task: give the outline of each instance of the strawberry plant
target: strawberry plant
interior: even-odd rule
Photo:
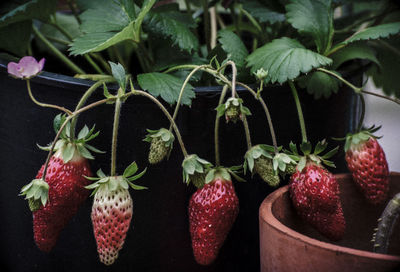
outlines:
[[[146,168],[137,175],[138,167],[134,161],[119,175],[117,164],[121,109],[126,102],[139,96],[155,104],[168,121],[168,126],[148,129],[144,141],[149,143],[148,163],[152,166],[161,163],[169,164],[168,160],[177,145],[182,153],[182,181],[195,191],[188,201],[187,216],[194,261],[201,265],[213,265],[240,216],[239,198],[233,180],[246,181],[241,175],[256,174],[268,185],[274,188],[288,182],[292,205],[300,217],[333,242],[345,236],[346,224],[337,181],[327,167],[335,167],[334,156],[339,147],[325,153],[328,147],[326,139],[312,144],[308,137],[299,90],[307,92],[316,99],[328,98],[346,85],[362,105],[358,128],[343,137],[346,162],[356,184],[369,203],[376,204],[387,201],[389,188],[389,169],[384,152],[375,136],[376,128],[364,129],[365,95],[374,95],[400,104],[397,77],[393,73],[400,69],[398,46],[400,27],[399,6],[395,3],[381,1],[374,6],[347,0],[232,1],[74,0],[58,3],[54,0],[33,0],[28,1],[8,1],[0,9],[0,58],[8,60],[8,72],[13,78],[25,80],[29,98],[38,106],[61,112],[54,119],[55,138],[49,145],[41,148],[48,153],[46,160],[34,179],[20,190],[33,214],[34,240],[41,251],[49,252],[56,246],[59,235],[92,191],[93,201],[91,216],[94,237],[100,262],[109,265],[115,263],[123,247],[134,247],[125,242],[131,224],[140,225],[141,221],[134,213],[134,195],[129,192],[130,187],[135,190],[152,189],[132,182],[145,176]],[[195,96],[194,88],[201,85],[221,85],[221,90],[215,109],[215,123],[205,125],[214,128],[214,143],[207,142],[215,152],[214,160],[189,152],[178,126],[177,118],[181,106],[190,106]],[[62,67],[77,78],[92,80],[92,84],[83,94],[73,109],[39,101],[31,86],[31,79],[41,73],[46,62],[47,67]],[[98,107],[113,107],[110,164],[108,175],[100,169],[94,178],[89,160],[96,164],[95,153],[104,153],[88,142],[104,135],[85,125],[77,132],[79,115]],[[293,141],[288,145],[277,136],[274,125],[275,112],[270,111],[266,92],[274,85],[286,85],[292,94],[284,101],[279,101],[283,107],[294,101],[302,140],[295,145],[297,133],[293,132]],[[219,135],[222,116],[228,125],[243,127],[244,137],[236,140],[246,147],[246,152],[237,156],[241,166],[222,165]],[[262,127],[251,127],[255,112],[243,95],[246,91],[261,107],[271,137],[253,145],[252,132]],[[352,81],[352,74],[360,71],[371,77],[377,85],[383,88],[385,95],[369,92]],[[387,227],[383,226],[383,232],[377,231],[376,240],[387,236]],[[102,86],[101,98],[92,95]],[[383,217],[393,217],[392,212],[385,212]],[[30,55],[45,56],[38,61]],[[201,123],[204,119],[190,120]]]

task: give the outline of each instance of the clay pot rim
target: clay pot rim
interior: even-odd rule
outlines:
[[[280,188],[268,195],[261,205],[259,211],[259,218],[276,230],[295,239],[303,242],[303,243],[322,248],[332,251],[371,258],[392,261],[400,261],[400,255],[393,255],[376,253],[362,250],[345,247],[321,241],[304,235],[294,230],[289,228],[282,223],[273,215],[272,210],[272,206],[275,201],[282,195],[288,191],[288,185]],[[340,178],[349,178],[350,174],[336,174],[335,177]],[[391,172],[390,175],[400,175],[400,173],[395,172]]]

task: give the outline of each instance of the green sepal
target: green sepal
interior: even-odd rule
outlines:
[[[311,143],[309,142],[302,142],[300,146],[300,150],[302,151],[304,155],[309,155],[311,153],[312,149]]]
[[[153,130],[147,129],[147,131],[148,133],[143,141],[149,142],[151,143],[154,138],[158,138],[162,139],[166,147],[172,147],[175,137],[172,132],[165,128],[161,128],[157,130]]]
[[[317,155],[321,153],[327,148],[328,144],[325,139],[323,140],[318,142],[315,147],[314,152],[315,155]]]
[[[62,125],[65,121],[66,120],[66,116],[65,115],[60,113],[61,114],[56,115],[53,121],[53,126],[55,133],[59,133],[58,132]]]
[[[124,171],[123,176],[126,177],[126,178],[131,176],[137,172],[138,168],[137,164],[135,163],[137,162],[134,162],[130,164]]]
[[[34,179],[28,184],[22,187],[20,194],[21,196],[25,196],[26,200],[30,201],[30,207],[31,211],[34,211],[40,208],[40,204],[39,206],[37,202],[41,202],[39,203],[43,206],[47,205],[46,204],[48,199],[48,195],[49,185],[42,179]]]
[[[264,144],[260,144],[255,146],[254,146],[246,152],[245,157],[245,161],[243,165],[244,174],[246,174],[247,169],[247,165],[251,173],[253,173],[254,165],[254,160],[258,159],[261,156],[266,157],[264,158],[272,159],[275,151],[273,146],[268,145]],[[282,149],[282,147],[278,147],[278,151]]]
[[[194,181],[194,178],[197,182],[194,185],[199,188],[203,186],[202,182],[198,182],[199,176],[199,174],[202,175],[206,174],[210,169],[213,165],[211,163],[205,160],[200,158],[195,154],[191,154],[184,159],[182,163],[183,175],[183,179],[185,183],[189,184],[189,183]]]

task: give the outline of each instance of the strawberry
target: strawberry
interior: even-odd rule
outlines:
[[[352,173],[353,180],[358,186],[369,203],[373,204],[379,204],[386,200],[388,196],[389,186],[389,174],[388,165],[384,151],[376,139],[371,133],[371,130],[366,130],[353,135],[347,135],[345,149],[346,154],[345,157],[348,168]]]
[[[88,197],[89,193],[84,187],[88,184],[88,180],[83,176],[92,176],[89,165],[88,160],[77,153],[66,164],[62,157],[61,149],[51,157],[47,170],[46,181],[49,186],[48,197],[49,201],[46,205],[33,212],[33,220],[34,238],[38,248],[45,252],[50,252],[55,245],[61,231],[69,221],[76,213],[79,207]],[[43,176],[44,164],[35,178],[39,179]]]
[[[314,163],[308,163],[301,171],[297,170],[290,178],[289,189],[292,202],[299,215],[313,226],[322,234],[328,238],[335,241],[339,240],[343,237],[345,229],[345,222],[339,195],[339,187],[335,177],[328,171],[321,166]]]
[[[144,140],[151,143],[150,147],[150,151],[148,156],[148,160],[150,164],[156,164],[162,161],[164,158],[168,157],[172,150],[175,137],[170,131],[164,128],[157,130],[146,130],[149,132]]]
[[[295,172],[291,176],[289,183],[289,192],[293,205],[297,212],[303,220],[309,223],[330,240],[336,241],[341,239],[344,234],[346,225],[340,200],[339,193],[339,186],[334,175],[323,167],[321,163],[334,167],[333,163],[327,160],[337,152],[338,147],[328,152],[324,155],[320,155],[327,147],[328,143],[324,140],[317,143],[313,152],[310,142],[303,142],[300,146],[303,156],[299,155],[296,144],[290,143],[291,152],[290,156],[298,162]]]
[[[25,195],[28,201],[29,207],[33,213],[33,221],[34,239],[39,249],[45,252],[49,252],[55,245],[58,237],[61,231],[77,211],[80,205],[85,201],[88,196],[88,192],[84,187],[89,183],[85,176],[92,176],[88,159],[94,159],[88,149],[95,152],[102,152],[86,143],[95,137],[99,134],[94,132],[94,127],[90,130],[85,125],[80,132],[77,139],[70,140],[70,124],[67,123],[66,128],[61,132],[60,139],[55,143],[54,148],[55,153],[51,156],[47,166],[46,174],[44,176],[45,165],[42,166],[34,180],[22,188],[21,195]],[[54,120],[54,128],[56,132],[60,129],[61,125],[65,120],[65,117],[58,115]],[[50,151],[50,146],[46,147],[39,147],[44,150]]]
[[[100,261],[106,265],[112,265],[118,257],[118,253],[122,249],[132,217],[133,211],[133,202],[128,190],[129,186],[138,190],[147,188],[141,186],[135,185],[131,181],[135,180],[142,176],[146,170],[135,176],[131,176],[137,171],[137,167],[136,163],[132,163],[125,171],[122,176],[117,176],[107,177],[100,169],[97,173],[99,178],[89,178],[97,182],[85,187],[88,189],[93,189],[94,199],[92,207],[91,217],[94,235],[96,242]]]
[[[195,259],[199,264],[206,265],[211,264],[217,257],[218,253],[224,242],[232,226],[235,221],[239,211],[239,202],[234,189],[230,176],[227,171],[223,175],[219,174],[222,170],[215,173],[211,181],[205,184],[203,188],[197,190],[192,196],[189,202],[189,221],[192,246]]]
[[[216,108],[217,112],[217,117],[220,117],[224,115],[227,123],[231,121],[235,123],[239,120],[242,120],[244,115],[251,115],[251,113],[249,109],[243,105],[243,100],[239,98],[233,97],[227,99],[227,101],[223,104],[221,104]]]

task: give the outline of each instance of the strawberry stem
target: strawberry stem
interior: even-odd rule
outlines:
[[[162,111],[169,120],[172,125],[172,127],[174,130],[176,135],[183,154],[185,158],[189,155],[188,154],[183,142],[182,137],[176,124],[172,117],[169,113],[168,111],[156,98],[149,94],[143,91],[133,89],[133,85],[131,83],[131,92],[130,94],[136,95],[140,95],[148,98],[154,102]]]
[[[232,92],[231,93],[231,97],[234,98],[236,97],[236,85],[237,69],[235,63],[232,61],[227,61],[224,65],[220,67],[217,71],[218,72],[224,68],[229,65],[232,67],[232,77],[231,88]]]
[[[298,113],[299,121],[301,130],[302,138],[302,142],[307,142],[307,138],[306,129],[305,125],[304,118],[300,102],[298,95],[298,93],[292,81],[289,81],[289,85],[292,91]]]
[[[361,114],[360,119],[358,125],[357,132],[360,132],[362,128],[363,123],[365,115],[365,110],[366,106],[365,104],[365,100],[362,94],[360,93],[359,95],[361,103]]]
[[[117,148],[118,132],[120,116],[121,108],[121,96],[116,99],[115,105],[115,109],[113,125],[112,145],[111,156],[111,176],[116,176],[116,168],[117,152]]]
[[[69,110],[63,107],[57,105],[42,103],[36,100],[32,93],[30,83],[30,79],[26,80],[27,85],[28,93],[32,101],[39,106],[43,107],[54,108],[64,112],[69,115],[72,115],[72,112]]]
[[[178,113],[181,102],[185,88],[192,76],[199,70],[207,66],[203,65],[202,66],[198,66],[193,69],[191,73],[187,76],[181,88],[176,106],[172,117],[173,119],[174,120],[175,120]],[[169,129],[171,132],[172,130],[172,122]]]
[[[253,95],[255,99],[259,101],[263,108],[266,116],[269,128],[270,131],[275,153],[276,154],[279,152],[278,149],[277,141],[275,132],[270,113],[268,108],[265,102],[261,96],[262,95],[258,95],[254,90],[244,83],[238,82],[237,84],[245,88]]]
[[[214,138],[215,156],[215,163],[217,167],[220,166],[220,162],[219,143],[219,132],[218,134],[219,129],[219,125],[220,117],[218,117],[218,112],[216,115],[214,133]],[[228,85],[224,85],[223,90],[222,90],[218,104],[218,106],[222,104],[224,100],[229,86]]]
[[[100,80],[93,84],[84,94],[81,98],[76,107],[75,110],[76,111],[83,107],[87,100],[99,86],[106,82],[114,81],[114,80],[110,75],[110,79],[106,79]],[[75,137],[75,132],[78,116],[77,114],[72,120],[71,122],[70,131],[70,137],[72,141]]]

